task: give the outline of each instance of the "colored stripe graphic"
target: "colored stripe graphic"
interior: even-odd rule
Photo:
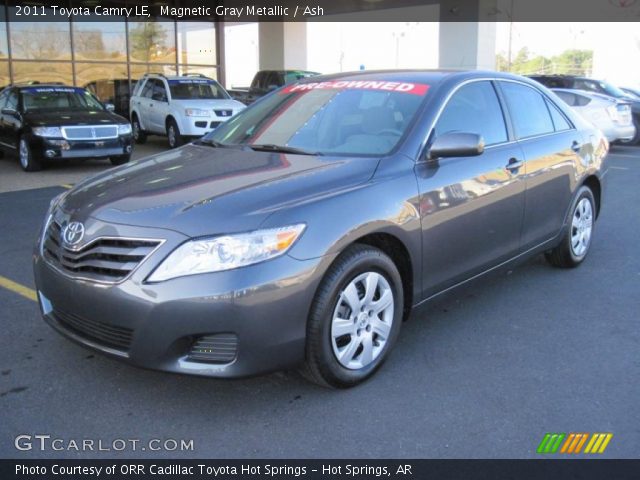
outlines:
[[[537,453],[549,454],[550,453],[556,453],[561,443],[565,436],[565,433],[547,433],[544,437],[537,449]]]
[[[542,454],[552,454],[556,453],[567,454],[578,454],[582,453],[589,454],[602,454],[607,447],[613,436],[613,433],[578,433],[572,432],[568,434],[562,433],[546,433],[543,438],[537,449],[537,453]]]

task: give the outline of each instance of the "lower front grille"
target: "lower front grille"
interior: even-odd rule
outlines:
[[[192,346],[186,360],[198,362],[224,364],[232,362],[236,358],[238,346],[238,339],[236,335],[231,333],[218,334],[203,336],[197,339]]]
[[[210,128],[215,128],[219,126],[222,122],[216,121],[212,121],[210,124]]]
[[[133,330],[128,328],[113,325],[89,319],[72,314],[64,312],[54,308],[53,315],[58,322],[64,327],[79,336],[87,339],[101,345],[125,352],[129,350],[133,335]]]

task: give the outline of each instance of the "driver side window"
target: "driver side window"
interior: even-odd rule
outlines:
[[[455,92],[448,102],[441,114],[434,129],[436,137],[445,133],[454,132],[474,133],[482,136],[486,146],[506,142],[508,139],[506,125],[500,104],[494,88],[490,81],[478,81],[465,85]]]

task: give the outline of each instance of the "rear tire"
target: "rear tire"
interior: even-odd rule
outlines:
[[[570,213],[569,224],[561,242],[557,247],[545,253],[545,257],[551,265],[562,268],[575,268],[583,262],[589,251],[592,239],[595,224],[596,210],[595,200],[591,189],[583,185],[579,190],[571,207]]]
[[[31,172],[38,171],[42,169],[42,163],[33,153],[28,141],[26,137],[22,136],[19,141],[18,154],[20,165],[24,171]]]
[[[126,154],[128,155],[123,155],[114,157],[110,157],[110,161],[112,165],[117,166],[125,164],[129,162],[131,158],[131,154]]]
[[[132,130],[134,141],[138,144],[144,144],[147,139],[147,135],[142,129],[137,115],[135,113],[132,117]]]
[[[307,326],[306,359],[301,371],[306,378],[322,386],[333,388],[347,388],[359,384],[374,374],[387,358],[399,334],[403,313],[403,288],[401,276],[394,262],[381,249],[357,244],[350,247],[339,256],[324,277],[313,301]]]
[[[181,146],[184,144],[184,140],[181,134],[178,126],[175,120],[171,118],[167,123],[167,135],[169,147],[173,149]]]

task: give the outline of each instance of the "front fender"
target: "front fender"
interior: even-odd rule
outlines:
[[[336,195],[327,194],[303,205],[295,205],[275,212],[262,223],[261,228],[273,228],[284,225],[299,223],[306,223],[305,231],[289,252],[290,257],[303,260],[337,254],[366,235],[384,233],[395,237],[404,245],[409,254],[414,273],[414,285],[417,289],[421,284],[420,277],[422,256],[421,237],[421,223],[418,207],[419,194],[413,168],[413,162],[407,159],[397,157],[382,161],[374,177],[368,182]]]

